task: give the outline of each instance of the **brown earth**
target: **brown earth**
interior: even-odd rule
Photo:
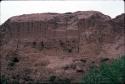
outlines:
[[[0,39],[1,37],[0,43],[1,49],[0,47],[1,67],[1,75],[8,79],[9,83],[19,82],[21,84],[39,83],[56,81],[60,82],[61,81],[67,81],[69,84],[69,81],[74,82],[79,82],[86,72],[90,69],[94,67],[98,67],[100,63],[105,62],[110,63],[113,59],[117,58],[125,53],[125,45],[124,40],[125,26],[124,22],[125,14],[122,14],[113,19],[108,16],[101,13],[97,11],[80,11],[73,13],[64,13],[62,14],[54,13],[26,14],[12,17],[5,22],[5,23],[1,25],[0,31]]]

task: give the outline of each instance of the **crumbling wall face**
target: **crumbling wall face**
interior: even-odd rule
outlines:
[[[10,29],[9,27],[9,38],[10,38],[14,40],[16,40],[23,43],[24,41],[24,43],[28,43],[32,45],[35,43],[38,45],[41,45],[42,42],[44,45],[44,47],[49,48],[57,48],[62,47],[63,50],[66,51],[64,50],[71,52],[77,51],[79,46],[78,44],[80,40],[79,41],[79,36],[80,34],[78,28],[76,24],[70,24],[72,25],[68,24],[67,25],[64,23],[55,23],[57,24],[53,23],[54,24],[45,22],[39,21],[35,22],[14,22],[9,25]],[[63,26],[60,26],[61,25]]]
[[[87,16],[81,13],[82,14],[60,14],[55,16],[53,15],[48,15],[44,17],[40,18],[39,17],[34,19],[34,17],[30,18],[27,21],[27,18],[24,18],[24,20],[20,19],[23,17],[19,17],[19,19],[15,18],[18,20],[12,21],[14,20],[10,21],[9,26],[9,31],[8,38],[14,39],[18,40],[22,42],[30,42],[31,44],[35,42],[39,43],[38,44],[42,42],[44,43],[46,47],[58,47],[62,46],[65,49],[69,49],[69,52],[73,50],[70,49],[73,48],[79,49],[80,44],[81,45],[84,46],[84,44],[94,43],[98,45],[99,43],[103,44],[103,42],[107,42],[108,43],[112,41],[114,41],[116,35],[115,34],[116,30],[113,29],[116,28],[112,26],[112,23],[109,24],[108,19],[106,19],[105,21],[101,18],[102,16],[92,16],[91,13],[89,17],[87,14]],[[105,16],[103,14],[104,18]],[[28,15],[27,17],[29,17]],[[19,20],[21,21],[18,21]],[[67,46],[69,47],[66,47]]]

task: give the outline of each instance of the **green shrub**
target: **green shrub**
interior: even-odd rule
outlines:
[[[95,68],[89,71],[84,77],[81,82],[83,84],[125,84],[125,55],[119,58],[120,59],[112,60],[114,61],[110,64],[106,64],[106,63],[101,64],[99,68]]]
[[[70,78],[69,80],[68,78],[60,79],[59,77],[55,76],[50,76],[49,81],[49,83],[47,84],[71,84]]]
[[[8,84],[8,79],[3,75],[2,74],[0,80],[1,84]]]

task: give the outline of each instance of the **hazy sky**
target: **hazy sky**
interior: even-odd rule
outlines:
[[[24,14],[37,13],[49,12],[53,12],[62,13],[67,12],[84,11],[93,10],[102,12],[103,13],[112,17],[113,18],[118,15],[122,13],[124,13],[124,2],[121,0],[95,0],[97,1],[93,0],[85,0],[81,1],[83,0],[78,1],[76,0],[77,1],[73,0],[71,1],[67,0],[69,1],[64,0],[56,1],[58,0],[54,1],[45,1],[47,0],[43,1],[44,0],[40,1],[30,1],[26,0],[28,1],[4,1],[0,2],[1,10],[1,14],[0,12],[1,17],[1,21],[0,24],[1,24],[7,20],[9,18],[13,16]]]

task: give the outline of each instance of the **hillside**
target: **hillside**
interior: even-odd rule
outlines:
[[[71,12],[65,13],[46,13],[30,14],[26,14],[18,16],[14,16],[8,19],[5,23],[1,25],[0,30],[1,42],[0,40],[1,46],[0,50],[1,64],[1,75],[8,79],[10,83],[17,81],[21,84],[31,83],[39,83],[57,81],[65,81],[78,82],[86,72],[90,69],[94,67],[98,67],[102,62],[106,62],[110,63],[114,59],[118,58],[121,55],[125,54],[125,48],[124,37],[125,29],[124,20],[125,14],[122,14],[113,19],[109,16],[97,11],[79,11],[72,13]]]

